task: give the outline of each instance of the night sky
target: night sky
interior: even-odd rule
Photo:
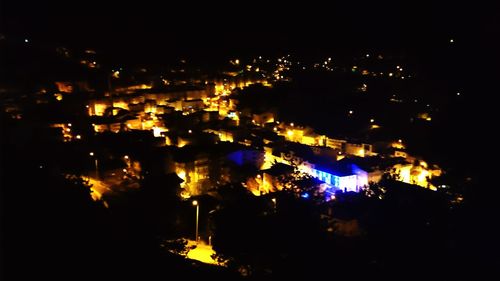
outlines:
[[[365,51],[370,49],[412,52],[427,52],[451,38],[470,44],[487,44],[488,37],[498,35],[496,10],[484,5],[469,6],[460,3],[432,5],[418,1],[401,4],[383,4],[379,1],[375,4],[366,4],[356,0],[350,4],[320,3],[309,2],[297,4],[289,3],[279,5],[253,1],[241,1],[215,4],[211,1],[201,4],[196,1],[183,1],[179,3],[168,1],[121,1],[53,1],[3,0],[2,5],[2,31],[9,35],[72,46],[97,48],[121,57],[134,57],[147,60],[159,56],[164,57],[181,55],[208,56],[266,53],[279,53],[293,51],[304,53],[338,51]]]

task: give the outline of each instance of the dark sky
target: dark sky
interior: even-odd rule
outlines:
[[[87,0],[61,1],[1,0],[1,30],[8,34],[47,42],[102,49],[124,56],[153,56],[159,54],[240,54],[260,52],[276,52],[293,51],[310,52],[336,50],[362,50],[373,48],[392,50],[430,49],[435,44],[453,38],[467,42],[482,40],[493,33],[498,34],[498,17],[494,7],[458,3],[437,5],[418,1],[406,1],[400,4],[384,4],[381,0],[369,5],[361,1],[343,1],[351,4],[341,4],[307,1],[296,4],[291,3],[270,5],[270,1],[233,1],[226,4],[196,1],[184,1],[177,3],[170,1],[105,1]]]

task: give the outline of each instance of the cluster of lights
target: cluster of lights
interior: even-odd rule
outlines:
[[[291,56],[289,55],[282,57],[277,59],[278,63],[277,62],[276,68],[273,72],[273,77],[277,80],[283,79],[285,78],[283,74],[283,72],[288,71],[292,65],[292,63],[289,58]]]

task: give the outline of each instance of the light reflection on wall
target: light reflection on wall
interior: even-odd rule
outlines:
[[[153,129],[153,133],[154,137],[161,137],[163,132],[168,132],[168,129],[164,128],[165,127],[160,127],[154,126]]]
[[[123,101],[114,101],[113,103],[113,107],[121,108],[129,110],[129,108],[128,103],[127,103]]]
[[[103,116],[105,111],[107,107],[107,104],[103,103],[96,103],[93,105],[94,109],[93,115],[102,116]]]
[[[434,190],[438,189],[428,181],[434,176],[438,176],[442,173],[440,169],[430,169],[426,168],[427,164],[424,162],[419,165],[405,164],[406,165],[399,164],[395,165],[393,171],[391,171],[391,175],[395,176],[396,180],[398,180],[409,184],[413,184]]]

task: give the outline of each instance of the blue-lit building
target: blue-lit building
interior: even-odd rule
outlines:
[[[311,168],[309,174],[314,177],[338,189],[346,192],[350,191],[355,192],[359,192],[362,187],[368,185],[368,173],[360,168],[356,165],[351,163],[345,163],[335,162],[330,165],[314,165],[314,168]]]
[[[239,149],[232,152],[227,155],[228,159],[236,164],[240,166],[243,165],[249,165],[257,167],[260,167],[264,161],[264,152],[260,150],[251,149],[243,148],[244,149]]]

